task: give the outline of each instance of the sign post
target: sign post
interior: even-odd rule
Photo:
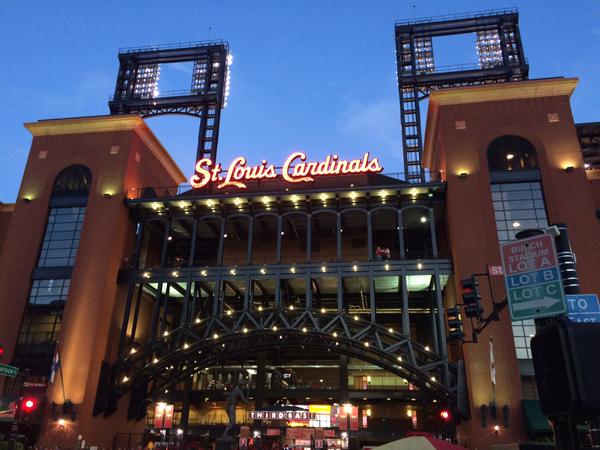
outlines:
[[[565,297],[557,259],[554,238],[548,234],[541,234],[529,238],[509,242],[501,245],[501,254],[510,312],[513,321],[541,318],[562,314],[566,312]]]

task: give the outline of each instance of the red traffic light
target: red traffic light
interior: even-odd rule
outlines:
[[[446,422],[450,420],[450,412],[447,410],[443,410],[441,411],[440,412],[440,417],[443,421],[447,421]]]
[[[32,412],[33,411],[38,407],[38,401],[36,398],[32,397],[28,397],[23,399],[22,404],[21,402],[23,412],[28,413]]]
[[[0,357],[1,359],[4,354],[5,350],[3,346],[0,346]]]

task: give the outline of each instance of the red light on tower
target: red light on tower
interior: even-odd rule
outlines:
[[[450,419],[450,412],[447,410],[444,410],[440,411],[440,417],[443,421],[448,422]]]

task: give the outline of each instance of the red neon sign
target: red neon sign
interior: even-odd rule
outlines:
[[[309,182],[320,176],[351,174],[379,173],[383,170],[377,158],[370,159],[369,152],[364,153],[361,159],[347,160],[339,159],[338,155],[329,155],[321,162],[306,162],[307,158],[306,154],[302,152],[294,152],[288,156],[279,174],[274,165],[262,160],[260,164],[248,167],[246,157],[239,157],[234,159],[224,173],[221,163],[214,164],[209,158],[203,158],[196,163],[195,174],[188,180],[193,188],[201,188],[211,183],[217,183],[217,189],[233,186],[243,189],[247,188],[246,181],[273,179],[280,177],[290,183]]]

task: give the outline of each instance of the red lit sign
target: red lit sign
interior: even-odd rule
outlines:
[[[154,424],[153,422],[155,428],[171,428],[172,426],[173,415],[174,409],[174,405],[169,405],[161,402],[156,404],[154,418]]]
[[[383,169],[376,158],[370,159],[369,152],[364,153],[361,159],[347,160],[339,159],[338,155],[329,155],[321,162],[307,162],[307,155],[302,152],[293,152],[286,160],[279,174],[274,164],[269,164],[267,160],[262,160],[260,164],[248,167],[246,157],[239,157],[233,160],[225,172],[219,162],[215,164],[208,158],[203,158],[196,163],[195,173],[188,181],[193,188],[201,188],[211,183],[217,183],[217,189],[228,187],[247,188],[246,182],[281,178],[290,183],[310,182],[321,176],[353,174],[380,173]]]

